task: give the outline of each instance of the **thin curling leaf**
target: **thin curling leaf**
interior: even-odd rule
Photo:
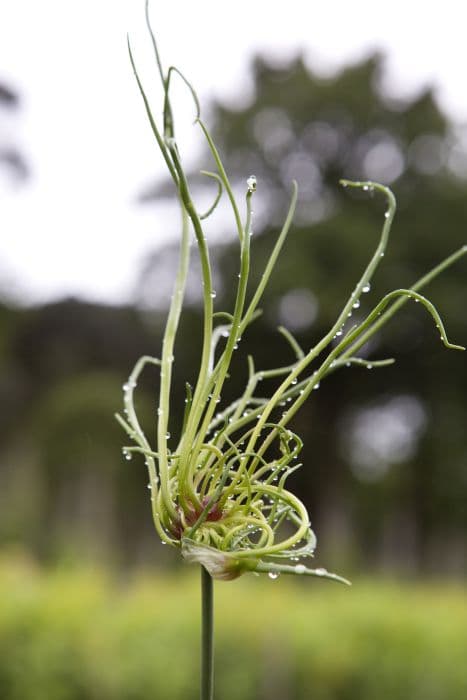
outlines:
[[[213,330],[211,341],[211,350],[209,360],[209,373],[212,374],[214,367],[215,355],[216,349],[218,344],[222,338],[229,337],[232,326],[232,324],[227,325],[222,325],[216,326]]]
[[[159,454],[148,449],[138,446],[125,446],[121,449],[123,453],[132,453],[141,454],[147,457],[152,457],[159,460]]]
[[[288,212],[282,228],[271,253],[263,273],[262,272],[261,280],[250,303],[242,321],[241,333],[244,329],[250,322],[251,318],[255,312],[261,299],[268,282],[270,278],[291,226],[296,207],[298,195],[298,186],[295,180],[292,183],[292,193]]]
[[[302,359],[305,354],[298,342],[289,330],[282,326],[279,326],[278,329],[279,333],[281,333],[288,342],[296,355],[297,359]]]
[[[148,31],[151,41],[159,73],[159,76],[162,84],[164,84],[165,80],[162,64],[155,37],[150,20],[149,13],[149,0],[145,0],[145,17],[146,27]]]
[[[182,432],[184,432],[188,419],[191,408],[193,398],[193,394],[191,385],[187,381],[185,384],[185,390],[186,394],[185,401],[184,418],[183,416]]]
[[[131,47],[129,35],[127,38],[127,44],[130,61],[133,71],[141,96],[143,100],[146,112],[151,128],[164,159],[169,172],[176,185],[178,184],[178,179],[176,171],[171,160],[164,140],[161,135],[157,126],[156,121],[152,113],[149,101],[139,76],[134,59]]]
[[[244,241],[245,232],[241,222],[240,212],[236,201],[234,193],[220,156],[213,140],[207,127],[200,117],[195,121],[197,121],[203,133],[214,161],[218,169],[218,173],[229,199],[234,217],[240,242]]]
[[[427,310],[434,320],[437,328],[440,333],[440,338],[443,343],[448,349],[461,350],[465,350],[465,347],[460,345],[451,343],[448,339],[446,333],[442,320],[438,312],[432,303],[425,297],[411,289],[397,289],[387,294],[377,305],[361,324],[361,325],[348,335],[339,346],[344,346],[350,343],[361,334],[361,332],[370,327],[373,321],[378,319],[384,309],[395,299],[399,297],[405,297],[421,303]]]
[[[351,349],[347,350],[344,354],[341,359],[349,356],[356,352],[396,314],[411,298],[404,295],[393,301],[380,315],[373,323],[371,327],[361,334],[358,340],[353,344]],[[434,267],[427,273],[410,286],[409,290],[414,292],[419,291],[425,287],[437,277],[467,254],[467,244],[447,257],[440,263]]]
[[[214,211],[219,203],[222,196],[223,190],[223,185],[222,180],[218,174],[209,171],[201,170],[201,174],[207,176],[216,180],[218,187],[218,189],[215,200],[208,210],[203,214],[199,215],[201,220],[207,219]]]
[[[223,311],[217,311],[213,313],[213,319],[218,318],[224,318],[230,322],[230,324],[233,320],[233,316],[231,313]]]
[[[257,573],[266,573],[272,578],[276,578],[280,574],[304,576],[311,576],[330,580],[350,586],[351,582],[343,577],[328,571],[324,568],[317,568],[315,569],[309,568],[302,564],[297,564],[293,566],[289,565],[273,564],[259,562],[255,570]]]
[[[200,118],[200,105],[198,97],[195,90],[190,82],[179,69],[174,66],[170,66],[167,73],[167,77],[165,81],[165,92],[164,115],[166,111],[171,115],[171,110],[169,97],[170,83],[172,73],[177,74],[182,80],[188,88],[195,104],[196,115],[194,121],[195,124]],[[168,136],[173,136],[173,127],[167,131]]]
[[[349,357],[344,359],[341,358],[334,361],[330,369],[336,369],[344,365],[350,367],[351,365],[364,367],[369,369],[376,368],[385,367],[391,365],[395,363],[395,358],[389,358],[381,360],[367,360],[363,358],[353,357]]]

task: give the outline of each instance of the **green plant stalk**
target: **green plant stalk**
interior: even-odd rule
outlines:
[[[201,687],[200,700],[213,700],[214,674],[214,655],[213,632],[214,621],[213,602],[213,579],[203,566],[201,566],[201,595],[202,599],[201,603],[202,617],[201,646]]]

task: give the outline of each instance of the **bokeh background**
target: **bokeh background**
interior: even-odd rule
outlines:
[[[26,16],[8,2],[1,8],[0,117],[0,216],[2,221],[0,312],[0,696],[8,699],[195,698],[197,691],[197,581],[174,552],[159,546],[152,526],[144,465],[121,457],[122,434],[112,415],[121,407],[121,387],[140,354],[158,354],[177,256],[178,217],[128,66],[123,30],[131,28],[136,54],[156,105],[159,98],[143,28],[143,3],[81,3],[79,9],[52,2],[26,4]],[[467,240],[467,104],[458,70],[466,56],[457,38],[462,16],[451,1],[438,10],[395,7],[390,18],[375,17],[366,5],[313,8],[295,1],[282,8],[237,3],[227,24],[218,4],[203,2],[189,8],[153,8],[163,53],[199,85],[205,113],[238,192],[252,172],[257,178],[252,269],[261,270],[287,207],[291,178],[298,180],[300,195],[295,225],[263,302],[264,315],[249,329],[237,354],[237,377],[244,377],[247,353],[264,369],[284,363],[290,352],[275,328],[285,324],[306,348],[321,338],[346,300],[377,241],[384,210],[380,197],[354,196],[338,188],[339,177],[378,180],[393,187],[399,206],[388,253],[358,313],[362,314],[393,288],[406,287]],[[251,580],[218,585],[218,698],[444,698],[461,698],[467,690],[467,598],[464,591],[467,568],[467,375],[465,355],[445,350],[429,316],[409,304],[364,352],[370,358],[396,357],[396,364],[383,370],[349,369],[330,375],[297,417],[293,428],[304,439],[303,463],[292,485],[307,504],[319,544],[316,562],[354,579],[354,589],[342,591],[326,583]],[[177,345],[171,432],[175,439],[183,415],[185,382],[196,377],[201,323],[199,271],[194,257],[186,308]],[[462,260],[426,290],[443,316],[451,341],[467,344],[467,275]],[[231,309],[236,268],[235,241],[226,209],[209,222],[218,309]],[[208,202],[213,194],[196,173],[212,165],[199,133],[192,127],[193,107],[180,85],[174,98],[179,111],[182,148],[198,200]],[[149,433],[154,419],[159,379],[148,369],[138,400]],[[226,403],[239,392],[232,383],[225,396]]]

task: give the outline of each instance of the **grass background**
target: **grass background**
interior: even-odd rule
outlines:
[[[355,581],[351,589],[320,581],[271,580],[246,576],[238,581],[216,584],[216,700],[303,700],[310,698],[317,700],[457,700],[467,696],[467,597],[464,589],[457,585],[404,583],[376,580]],[[199,587],[196,572],[187,568],[172,576],[139,573],[130,579],[119,580],[94,569],[42,571],[27,559],[7,558],[0,565],[0,697],[5,700],[141,700],[145,699],[194,700],[198,695],[199,651]]]

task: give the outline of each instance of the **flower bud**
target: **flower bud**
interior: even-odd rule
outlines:
[[[253,558],[237,558],[231,553],[219,550],[209,546],[196,543],[185,537],[182,541],[181,553],[184,559],[189,563],[201,564],[207,571],[213,579],[226,581],[235,579],[247,571],[255,570],[257,563]]]

